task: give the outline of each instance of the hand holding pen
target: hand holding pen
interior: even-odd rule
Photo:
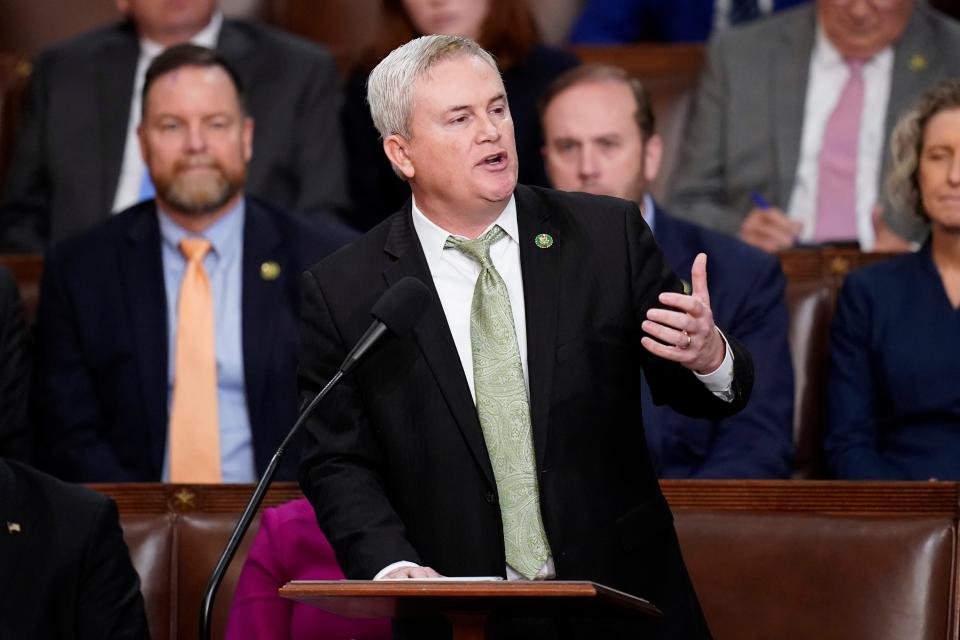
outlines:
[[[780,209],[772,206],[757,192],[752,192],[751,196],[754,206],[742,223],[739,235],[742,240],[769,253],[774,253],[792,247],[795,243],[802,229],[802,223],[791,219]]]

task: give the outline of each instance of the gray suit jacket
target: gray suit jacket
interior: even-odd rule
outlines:
[[[800,149],[809,64],[817,27],[813,3],[717,36],[712,40],[682,147],[670,201],[678,215],[731,234],[737,232],[744,217],[752,209],[751,192],[761,193],[771,204],[786,209],[791,197]],[[960,25],[918,2],[905,33],[895,47],[891,89],[885,125],[885,140],[899,117],[924,90],[942,78],[960,74]],[[887,206],[887,222],[896,230],[913,238],[923,230],[907,216],[890,213]],[[884,144],[884,167],[890,161]]]
[[[42,52],[35,61],[26,120],[18,142],[0,207],[0,250],[42,251],[48,242],[66,237],[88,228],[109,216],[119,179],[139,48],[138,35],[129,21],[98,29]],[[281,208],[314,213],[340,213],[348,204],[339,117],[340,97],[333,58],[319,46],[261,25],[228,19],[223,22],[217,48],[236,67],[245,85],[247,109],[255,119],[254,150],[245,191]]]

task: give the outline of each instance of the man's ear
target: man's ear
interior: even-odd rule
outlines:
[[[663,143],[660,135],[654,134],[645,143],[643,152],[644,156],[644,178],[648,183],[654,181],[658,174],[661,166],[663,150]]]
[[[415,170],[409,154],[409,143],[407,139],[398,134],[392,134],[384,139],[383,144],[384,151],[394,168],[398,171],[408,180],[413,178],[415,174]]]
[[[251,161],[253,153],[253,139],[255,122],[252,117],[248,116],[244,118],[243,125],[242,139],[243,145],[243,154],[245,162],[249,163]]]
[[[136,130],[141,156],[145,166],[149,166],[148,160],[146,136],[146,125],[142,120]]]

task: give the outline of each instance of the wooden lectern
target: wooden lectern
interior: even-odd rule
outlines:
[[[496,581],[446,580],[344,581],[291,581],[279,590],[282,597],[299,601],[348,618],[411,617],[444,615],[452,622],[454,640],[485,640],[488,617],[494,614],[519,615],[530,617],[586,617],[661,616],[661,611],[645,600],[599,584],[583,581]]]

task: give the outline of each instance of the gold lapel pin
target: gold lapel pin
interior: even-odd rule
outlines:
[[[21,533],[21,525],[16,522],[9,522],[8,520],[7,525],[8,533]]]
[[[683,289],[683,293],[689,295],[692,291],[691,283],[686,280],[681,279],[681,281]]]
[[[909,67],[912,71],[917,72],[925,70],[928,66],[928,62],[925,56],[919,53],[915,53],[910,57],[909,62]]]
[[[277,279],[281,272],[281,267],[276,261],[266,261],[260,265],[260,274],[262,279],[266,281],[272,281]]]
[[[538,248],[544,249],[548,249],[553,245],[554,241],[553,237],[550,235],[545,233],[541,233],[536,236],[534,240],[535,244]]]

